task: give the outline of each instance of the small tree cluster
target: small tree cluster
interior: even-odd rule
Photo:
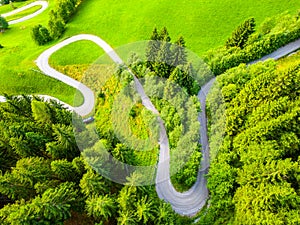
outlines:
[[[0,16],[0,32],[4,32],[4,30],[8,28],[9,25],[5,18]]]
[[[57,39],[60,38],[66,29],[66,25],[69,20],[76,10],[81,1],[79,0],[60,0],[58,1],[57,1],[55,9],[50,11],[50,15],[49,13],[50,18],[48,22],[48,29],[44,27],[43,28],[43,32],[46,29],[50,37],[50,39],[42,39],[40,36],[37,31],[33,29],[33,34],[34,32],[33,38],[37,44],[42,45],[46,44],[48,42],[53,39]],[[44,41],[40,41],[41,39]]]
[[[195,71],[191,63],[188,63],[186,50],[185,49],[185,42],[182,36],[173,44],[171,43],[171,39],[168,32],[165,26],[159,33],[156,28],[154,28],[149,43],[147,47],[146,55],[147,61],[146,66],[158,76],[169,79],[175,82],[182,87],[186,88],[187,92],[190,94],[195,94],[198,90],[197,86],[193,78]]]
[[[207,52],[205,56],[205,60],[209,65],[212,72],[216,75],[224,73],[225,71],[242,63],[247,63],[260,58],[293,41],[297,40],[300,36],[300,31],[299,14],[294,15],[285,14],[270,18],[267,18],[257,30],[255,33],[250,34],[254,28],[254,21],[250,19],[241,25],[233,35],[227,42],[225,46]]]
[[[31,33],[33,40],[39,45],[43,45],[47,43],[52,40],[50,35],[48,29],[39,24],[39,25],[34,26]]]

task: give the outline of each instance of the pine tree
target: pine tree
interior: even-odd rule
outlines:
[[[187,54],[185,48],[185,46],[186,48],[184,39],[181,35],[180,38],[176,41],[174,45],[172,45],[172,66],[177,67],[179,65],[185,65],[187,62]]]
[[[66,28],[65,27],[65,23],[62,18],[58,15],[58,13],[52,10],[50,12],[50,18],[48,24],[50,35],[52,39],[58,39],[62,35]]]
[[[94,195],[94,196],[87,199],[86,202],[86,210],[88,215],[93,217],[97,220],[107,220],[114,215],[116,208],[115,202],[113,198],[108,196],[108,195],[103,196],[101,195]]]
[[[5,18],[0,16],[0,32],[4,32],[4,30],[8,28],[9,25]]]
[[[227,48],[234,47],[238,47],[242,49],[244,48],[251,34],[254,33],[255,29],[255,22],[254,18],[250,18],[242,23],[232,34],[232,36],[227,40],[226,45]]]
[[[39,24],[33,27],[32,30],[31,34],[34,41],[39,45],[43,45],[49,42],[51,39],[48,29]]]
[[[153,31],[151,37],[146,50],[147,66],[150,70],[153,70],[153,67],[155,62],[160,48],[160,44],[161,44],[159,40],[160,38],[156,27]]]
[[[169,33],[166,27],[163,27],[159,35],[159,40],[163,42],[170,42],[171,40]]]

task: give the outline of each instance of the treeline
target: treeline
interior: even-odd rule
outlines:
[[[208,187],[210,191],[210,207],[198,224],[300,224],[300,218],[300,156],[300,129],[299,125],[300,113],[299,85],[300,79],[300,61],[286,65],[278,64],[272,60],[250,66],[243,65],[229,70],[217,78],[218,83],[225,103],[218,106],[212,105],[219,116],[215,123],[221,126],[225,121],[224,137],[216,157],[211,164],[208,176]],[[211,96],[211,102],[220,102],[220,97],[216,91]],[[213,140],[222,136],[214,129],[211,138]],[[223,115],[219,113],[224,111],[224,105],[226,111]]]
[[[251,18],[245,21],[233,32],[231,37],[226,42],[225,46],[209,51],[205,56],[205,60],[209,65],[214,74],[217,75],[224,73],[228,69],[237,66],[241,63],[246,63],[260,58],[276,50],[280,47],[293,41],[300,37],[300,15],[299,13],[295,15],[283,14],[266,19],[257,29],[254,18]]]
[[[66,25],[70,19],[72,15],[76,12],[77,7],[81,4],[81,0],[57,0],[53,11],[52,9],[49,14],[48,28],[43,26],[39,24],[34,27],[33,28],[31,33],[32,35],[33,40],[39,45],[43,45],[47,43],[52,40],[54,40],[60,38],[66,29]]]
[[[8,101],[0,104],[0,200],[0,223],[4,225],[35,224],[125,224],[190,224],[189,219],[180,217],[174,213],[170,205],[159,200],[156,194],[154,186],[138,187],[134,186],[138,177],[135,173],[127,178],[128,182],[126,186],[114,183],[94,171],[81,155],[76,142],[73,129],[77,130],[79,135],[86,136],[87,130],[79,118],[74,117],[77,127],[73,127],[71,113],[55,102],[47,103],[36,97],[32,98],[27,96],[19,97],[7,97]]]

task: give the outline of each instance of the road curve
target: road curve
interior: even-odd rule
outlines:
[[[197,180],[191,189],[183,193],[176,191],[171,183],[169,171],[170,159],[169,141],[168,140],[164,124],[161,118],[159,118],[160,124],[160,141],[159,139],[160,148],[159,161],[157,169],[156,182],[156,190],[159,197],[169,203],[176,212],[182,215],[192,216],[202,209],[208,198],[208,192],[205,175],[207,174],[209,166],[209,146],[208,141],[205,109],[206,101],[206,96],[215,80],[215,77],[203,86],[198,94],[198,98],[201,104],[201,112],[198,118],[201,124],[200,133],[201,138],[200,142],[202,146],[202,157],[201,166],[198,173]],[[83,95],[85,100],[82,106],[73,108],[75,111],[81,115],[87,115],[93,110],[94,104],[94,94],[89,88],[77,81],[65,75],[60,73],[49,66],[48,61],[50,56],[59,49],[71,43],[82,40],[89,40],[95,43],[105,51],[116,64],[124,64],[123,62],[113,49],[104,41],[100,38],[96,36],[87,34],[80,34],[72,37],[56,45],[42,53],[36,62],[40,69],[46,74],[78,89]],[[277,58],[288,54],[300,48],[300,39],[292,43],[279,49],[273,53],[257,61],[262,61],[271,58]],[[158,112],[154,107],[149,98],[145,93],[141,84],[134,74],[129,70],[133,76],[137,92],[140,94],[144,106],[158,116]]]
[[[167,134],[162,119],[159,118],[160,124],[160,151],[156,179],[156,190],[159,197],[169,203],[178,214],[191,216],[196,214],[205,204],[208,197],[205,174],[207,174],[209,166],[209,148],[207,134],[206,117],[205,112],[206,96],[210,89],[215,79],[213,77],[208,83],[201,87],[198,97],[201,104],[202,111],[199,115],[198,119],[200,122],[201,126],[200,130],[202,150],[202,159],[196,182],[191,189],[186,192],[182,193],[176,191],[170,181],[169,166],[170,154]],[[96,36],[87,34],[82,34],[71,37],[52,47],[41,54],[36,61],[39,68],[47,75],[63,82],[79,90],[84,95],[84,103],[79,107],[72,108],[79,114],[83,116],[89,114],[93,110],[95,101],[93,92],[88,87],[77,81],[51,68],[48,62],[49,58],[54,52],[71,43],[82,40],[88,40],[94,42],[108,54],[115,63],[120,64],[124,64],[123,62],[113,49],[104,41],[100,38]],[[143,105],[154,113],[158,115],[157,111],[151,102],[149,98],[145,93],[141,84],[132,72],[137,91],[141,96]],[[261,59],[261,61],[271,58],[278,55],[284,56],[300,48],[300,39],[296,44],[288,45]],[[284,55],[281,54],[284,50]]]
[[[93,91],[85,85],[63,74],[52,68],[49,64],[49,59],[52,54],[65,46],[77,41],[84,40],[88,40],[93,42],[103,49],[112,59],[115,62],[119,64],[123,64],[123,62],[110,46],[104,41],[100,38],[96,36],[87,34],[81,34],[79,35],[73,36],[48,49],[41,54],[36,61],[36,63],[40,70],[46,75],[61,81],[79,90],[82,94],[84,98],[84,103],[78,107],[74,107],[74,109],[80,116],[85,116],[92,112],[94,108],[95,103],[95,99]]]
[[[41,5],[42,7],[42,8],[31,14],[23,17],[22,18],[10,21],[7,23],[10,25],[16,24],[30,19],[38,15],[44,11],[45,11],[48,6],[48,2],[46,1],[37,1],[30,3],[27,5],[17,9],[1,15],[4,18],[15,14],[30,8],[34,6]]]
[[[156,185],[156,189],[158,196],[171,204],[173,209],[178,213],[182,215],[194,215],[204,206],[208,197],[208,191],[206,185],[206,180],[204,176],[207,172],[209,165],[209,150],[206,132],[205,102],[206,96],[214,80],[202,87],[198,95],[201,103],[202,111],[199,120],[201,124],[201,134],[202,156],[201,166],[202,170],[199,170],[197,181],[193,187],[189,191],[182,193],[176,191],[171,183],[169,171],[170,155],[169,143],[163,120],[159,116],[160,128],[160,141],[159,139],[160,149],[159,162],[157,168]],[[67,39],[45,51],[39,56],[36,62],[41,71],[47,75],[63,82],[79,90],[84,95],[84,103],[79,107],[74,107],[74,110],[82,116],[89,114],[93,110],[95,102],[93,92],[88,87],[77,81],[57,71],[50,66],[48,62],[51,55],[58,50],[71,43],[82,40],[88,40],[94,42],[105,51],[116,64],[124,65],[124,63],[112,48],[104,41],[97,36],[86,34],[80,34]],[[160,115],[145,92],[141,84],[135,75],[128,68],[128,70],[133,76],[137,92],[140,94],[144,106],[155,114]]]

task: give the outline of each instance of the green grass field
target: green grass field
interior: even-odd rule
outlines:
[[[11,11],[13,10],[12,6],[9,4],[4,5],[0,6],[0,15]],[[15,9],[19,8],[28,4],[31,2],[33,2],[33,0],[26,0],[28,1],[18,2],[13,2],[13,7],[14,5]]]
[[[22,18],[23,17],[31,14],[37,11],[43,7],[39,5],[35,5],[37,6],[33,6],[27,9],[13,15],[6,17],[6,20],[9,21],[10,21]]]
[[[14,79],[11,85],[2,86],[0,93],[27,93],[33,90],[27,86],[35,84],[34,92],[42,94],[52,94],[56,97],[61,97],[69,103],[75,90],[44,76],[38,76],[30,72],[30,68],[36,68],[34,61],[40,53],[51,46],[68,37],[78,34],[85,33],[98,35],[115,48],[125,44],[148,39],[155,25],[159,28],[166,26],[174,40],[180,35],[184,36],[188,48],[200,55],[209,49],[223,44],[230,35],[233,29],[245,19],[254,16],[258,24],[268,17],[287,11],[294,14],[300,7],[300,2],[296,0],[285,2],[277,0],[260,1],[256,0],[226,0],[222,1],[212,0],[199,0],[195,1],[179,0],[152,1],[140,0],[119,1],[113,0],[102,1],[92,0],[84,0],[76,14],[67,25],[67,31],[61,39],[44,46],[37,46],[32,40],[30,34],[31,28],[37,24],[47,25],[49,12],[54,4],[54,0],[49,0],[49,7],[46,11],[34,18],[25,22],[11,26],[5,33],[0,33],[0,44],[4,46],[0,51],[0,74],[1,82],[6,83],[6,80]],[[55,65],[78,64],[85,64],[93,62],[104,52],[95,44],[82,41],[63,48],[51,57],[51,64]],[[23,79],[18,79],[17,74],[26,74]],[[0,6],[0,12],[7,9],[2,8],[8,6]],[[66,91],[61,91],[60,86],[65,86]],[[51,85],[45,89],[42,83]],[[35,78],[38,82],[32,82]],[[25,88],[13,88],[17,86]]]
[[[24,22],[10,26],[8,30],[3,33],[0,33],[0,43],[5,47],[0,50],[0,78],[1,82],[0,89],[0,95],[5,93],[8,94],[45,94],[53,96],[69,104],[73,105],[74,96],[77,91],[73,88],[68,86],[63,83],[39,73],[33,71],[32,69],[38,69],[34,62],[35,59],[45,50],[50,47],[51,43],[45,46],[37,46],[31,38],[30,30],[33,26],[40,23],[46,25],[48,20],[48,13],[54,4],[52,0],[49,4],[49,8],[44,12],[36,17]],[[3,7],[8,7],[6,6],[0,6]],[[28,4],[27,0],[26,4]]]
[[[224,43],[234,29],[244,20],[253,16],[259,25],[266,18],[287,11],[294,14],[300,7],[300,2],[296,0],[285,2],[277,0],[269,1],[251,0],[225,0],[221,1],[217,0],[201,0],[193,1],[171,0],[161,1],[135,0],[123,1],[109,0],[100,2],[93,0],[85,0],[80,7],[79,11],[69,25],[68,29],[65,36],[70,36],[80,33],[90,33],[98,35],[114,47],[137,41],[148,39],[155,25],[159,28],[166,26],[172,37],[176,38],[182,35],[185,37],[187,47],[196,53],[201,54],[210,49]]]

